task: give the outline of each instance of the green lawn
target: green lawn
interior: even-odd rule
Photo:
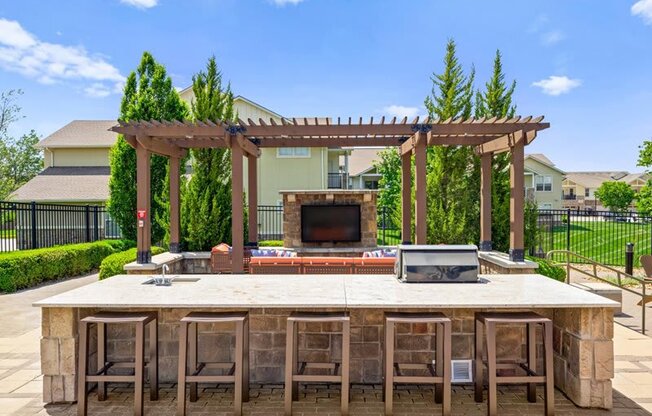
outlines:
[[[634,243],[634,264],[638,267],[638,257],[643,254],[650,254],[652,234],[652,224],[638,223],[626,223],[595,221],[586,220],[572,221],[570,229],[570,251],[574,252],[604,264],[624,266],[625,260],[625,245],[629,242]],[[539,238],[541,248],[546,252],[553,249],[565,250],[567,245],[567,228],[565,224],[553,229],[552,233],[548,231],[542,231]]]
[[[401,243],[401,230],[384,230],[378,229],[378,237],[377,241],[378,245],[397,245]],[[382,238],[384,234],[384,239]]]

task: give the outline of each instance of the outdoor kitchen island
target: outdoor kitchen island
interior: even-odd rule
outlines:
[[[554,369],[556,386],[580,407],[612,408],[613,348],[613,309],[618,303],[539,275],[482,275],[479,283],[418,284],[401,282],[391,275],[183,275],[167,287],[144,284],[151,276],[119,275],[35,303],[42,311],[41,365],[43,374],[44,402],[76,402],[76,379],[78,355],[78,320],[101,310],[121,311],[153,310],[158,312],[159,380],[163,383],[175,383],[177,377],[178,331],[180,319],[192,311],[248,311],[250,322],[250,381],[257,383],[283,383],[286,319],[292,311],[349,311],[351,318],[351,383],[380,383],[382,378],[383,346],[383,313],[391,311],[441,311],[453,320],[452,360],[472,359],[474,340],[474,311],[533,311],[552,319],[554,324]],[[340,358],[341,330],[328,324],[307,325],[299,342],[300,355],[310,361],[326,361]],[[432,361],[435,341],[426,326],[414,324],[410,327],[398,329],[396,353],[403,361]],[[228,360],[233,341],[232,328],[214,326],[200,329],[199,356],[208,360]],[[123,328],[108,329],[108,354],[114,358],[131,358],[134,347],[134,333]],[[522,328],[501,328],[498,333],[498,357],[519,357],[524,348]]]

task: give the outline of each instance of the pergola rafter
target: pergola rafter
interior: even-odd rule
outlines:
[[[334,121],[328,118],[282,118],[280,122],[273,119],[266,120],[240,119],[236,122],[216,120],[192,121],[161,121],[151,120],[121,121],[110,130],[124,135],[128,143],[138,151],[138,210],[149,211],[149,175],[140,171],[149,167],[148,158],[150,153],[168,156],[176,167],[190,148],[228,148],[232,150],[233,190],[232,200],[233,212],[233,270],[238,273],[243,253],[243,158],[248,157],[249,220],[248,227],[249,243],[257,243],[256,209],[257,199],[256,191],[257,167],[256,158],[260,156],[262,148],[295,147],[347,147],[392,146],[400,148],[403,186],[402,197],[403,241],[410,242],[411,204],[411,167],[413,154],[415,167],[415,217],[416,223],[415,242],[423,245],[426,241],[426,150],[428,146],[472,146],[482,160],[481,201],[481,250],[491,250],[491,159],[494,153],[511,151],[510,175],[512,188],[510,218],[510,257],[515,260],[523,260],[523,147],[533,141],[539,131],[550,127],[541,117],[529,117],[432,120],[416,117],[410,122],[407,117],[386,119],[338,118]],[[171,250],[179,250],[178,180],[171,180]],[[150,257],[150,219],[146,218],[139,226],[138,243],[138,262],[148,262]],[[171,174],[179,171],[170,169]]]

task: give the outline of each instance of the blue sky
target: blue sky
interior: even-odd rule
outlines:
[[[0,90],[19,88],[25,91],[20,103],[25,117],[15,128],[17,133],[33,128],[45,136],[74,119],[100,119],[117,117],[121,82],[137,64],[144,49],[149,51],[166,66],[177,87],[188,87],[193,73],[202,68],[213,53],[234,91],[286,116],[370,116],[425,113],[422,102],[431,89],[431,72],[441,70],[446,39],[455,38],[464,68],[477,67],[477,88],[488,78],[496,48],[502,50],[507,78],[517,80],[516,100],[519,115],[545,115],[552,128],[541,133],[528,152],[544,152],[563,170],[640,170],[636,165],[638,147],[644,139],[652,139],[652,0],[564,1],[486,1],[188,0],[76,0],[56,1],[25,0],[0,2]]]

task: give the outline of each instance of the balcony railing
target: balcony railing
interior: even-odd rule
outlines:
[[[347,189],[348,181],[348,174],[343,172],[339,173],[328,173],[328,189]]]
[[[563,194],[562,197],[563,200],[575,200],[577,199],[577,195],[575,194]]]

